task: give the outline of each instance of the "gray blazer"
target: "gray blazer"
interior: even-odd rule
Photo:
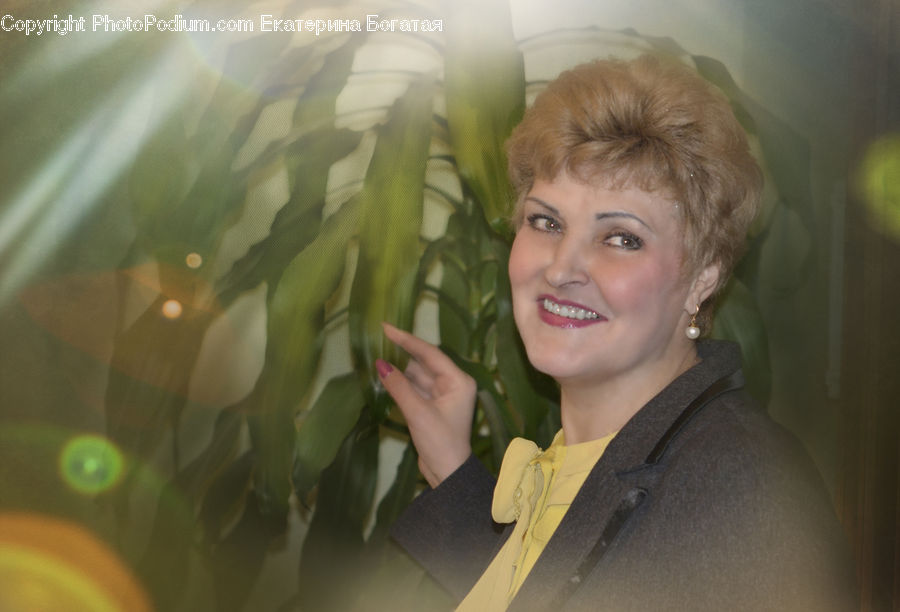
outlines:
[[[702,341],[698,347],[703,361],[676,379],[638,412],[615,437],[590,474],[508,610],[849,610],[857,608],[854,575],[843,533],[819,474],[797,440],[762,412],[742,390],[739,347],[724,341]],[[417,497],[393,526],[391,536],[460,601],[465,596],[513,529],[492,522],[491,513],[494,478],[472,457],[436,488]]]

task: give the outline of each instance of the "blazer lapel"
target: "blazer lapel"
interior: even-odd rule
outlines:
[[[721,379],[740,370],[740,349],[732,343],[717,341],[703,341],[697,344],[702,362],[681,375],[636,413],[613,440],[587,478],[563,519],[510,605],[509,610],[551,610],[559,593],[577,573],[580,566],[604,535],[619,509],[633,502],[638,490],[651,490],[656,473],[644,462],[682,413],[708,389]]]

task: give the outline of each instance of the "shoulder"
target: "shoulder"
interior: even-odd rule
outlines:
[[[669,457],[663,458],[672,466],[688,470],[709,469],[712,473],[723,472],[733,476],[741,474],[752,480],[780,481],[785,478],[809,479],[817,486],[824,486],[811,459],[798,438],[771,418],[746,392],[739,390],[722,395],[711,402],[688,423],[673,442],[668,450]]]
[[[794,435],[772,419],[743,390],[726,394],[714,400],[692,419],[671,444],[661,462],[661,479],[692,493],[698,503],[712,502],[710,509],[727,507],[729,502],[747,511],[755,508],[770,511],[790,505],[808,512],[813,510],[832,516],[834,511],[826,487],[812,460],[799,440]]]
[[[825,484],[799,440],[767,415],[745,393],[735,391],[716,399],[692,420],[679,435],[660,462],[658,480],[651,494],[655,507],[649,514],[663,520],[652,520],[663,532],[676,525],[684,535],[678,537],[656,534],[662,540],[672,537],[672,550],[710,563],[705,569],[711,581],[730,586],[732,595],[743,593],[749,599],[757,589],[806,605],[814,601],[819,609],[844,609],[854,590],[849,551]]]

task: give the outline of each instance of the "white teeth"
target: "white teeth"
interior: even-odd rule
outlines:
[[[600,318],[598,314],[592,311],[577,307],[562,305],[556,303],[546,297],[543,301],[543,308],[549,312],[554,313],[563,317],[581,320],[588,319],[595,319]]]

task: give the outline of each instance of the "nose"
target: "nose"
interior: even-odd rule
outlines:
[[[572,285],[576,286],[586,284],[589,279],[585,266],[585,259],[584,254],[578,246],[577,242],[568,235],[557,242],[552,252],[550,261],[544,271],[546,281],[555,288],[559,288]]]

